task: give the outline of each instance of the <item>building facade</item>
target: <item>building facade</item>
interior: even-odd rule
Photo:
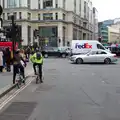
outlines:
[[[3,7],[4,11],[2,17],[4,21],[4,26],[8,26],[11,22],[9,15],[12,13],[14,14],[16,23],[20,26],[21,32],[21,37],[23,40],[23,45],[30,45],[34,42],[43,41],[43,42],[47,40],[47,42],[45,42],[45,44],[56,47],[57,46],[65,46],[69,44],[73,39],[93,39],[93,33],[94,29],[93,24],[93,9],[92,2],[89,0],[1,0],[0,3]],[[34,32],[36,28],[39,32],[39,38],[35,39]]]
[[[94,40],[98,40],[98,12],[96,8],[94,6],[93,9],[93,38]]]
[[[108,34],[108,26],[112,26],[110,25],[114,24],[114,20],[106,20],[102,22],[99,22],[98,25],[98,35],[102,40],[103,43],[107,43],[109,41]]]
[[[117,28],[115,28],[111,26],[109,27],[108,28],[108,39],[109,41],[107,42],[112,43],[120,43],[120,30]]]

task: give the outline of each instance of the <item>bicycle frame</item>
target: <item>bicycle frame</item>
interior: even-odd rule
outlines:
[[[16,75],[17,79],[16,77],[16,82],[19,89],[21,85],[22,84],[24,79],[22,75],[21,76],[20,68],[19,71]]]

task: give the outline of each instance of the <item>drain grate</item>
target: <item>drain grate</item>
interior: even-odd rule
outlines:
[[[37,103],[33,102],[13,102],[7,109],[0,114],[0,120],[27,120],[28,117],[29,119],[29,117],[32,113],[34,109],[35,108]]]

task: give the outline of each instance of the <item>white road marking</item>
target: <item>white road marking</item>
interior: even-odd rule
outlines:
[[[28,86],[33,80],[34,79],[32,79],[28,81],[25,86],[23,86],[19,89],[13,94],[9,97],[3,102],[0,104],[0,110],[8,103],[15,97]]]

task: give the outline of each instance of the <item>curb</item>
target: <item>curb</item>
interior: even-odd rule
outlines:
[[[6,86],[0,90],[0,99],[3,97],[17,86],[17,84],[12,85],[14,84]],[[30,74],[29,74],[24,78],[27,79],[30,77]],[[32,74],[32,73],[31,72],[31,74]]]

